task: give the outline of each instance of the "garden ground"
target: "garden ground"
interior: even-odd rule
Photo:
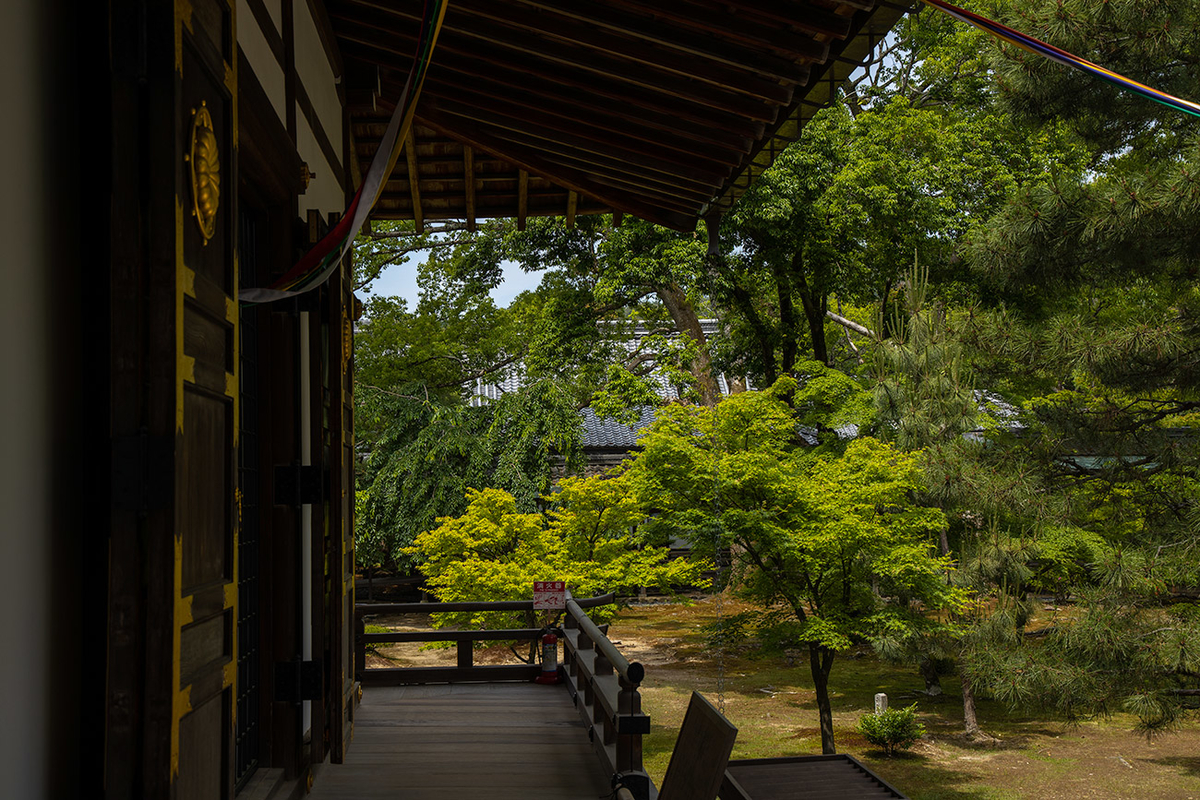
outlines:
[[[956,678],[943,678],[944,695],[934,699],[921,693],[925,685],[915,669],[884,664],[867,649],[838,656],[830,681],[836,741],[839,752],[852,754],[913,800],[1001,799],[1152,798],[1159,800],[1200,800],[1200,725],[1194,720],[1178,731],[1149,740],[1132,731],[1133,719],[1126,715],[1077,724],[1013,713],[998,703],[981,700],[977,706],[981,725],[997,742],[984,745],[963,736],[961,699]],[[716,702],[723,696],[726,716],[740,729],[732,758],[752,758],[820,753],[820,733],[806,650],[801,658],[714,649],[707,643],[703,627],[717,619],[717,603],[707,597],[691,604],[671,603],[632,606],[622,611],[610,627],[610,636],[629,657],[646,665],[642,705],[653,721],[652,733],[643,745],[647,770],[660,781],[693,687]],[[858,717],[873,710],[875,692],[887,692],[891,706],[915,704],[928,734],[908,752],[890,759],[855,732]],[[745,608],[726,599],[722,611],[727,616]]]
[[[1154,798],[1158,800],[1200,800],[1200,723],[1193,719],[1179,730],[1150,740],[1132,731],[1133,719],[1127,715],[1078,723],[1018,713],[982,698],[978,706],[980,724],[996,741],[982,745],[962,735],[962,706],[956,678],[943,678],[944,696],[933,698],[920,693],[925,685],[914,669],[882,663],[866,648],[838,656],[830,682],[837,750],[853,755],[913,800],[988,800],[1104,798]],[[740,729],[732,758],[756,758],[820,753],[816,708],[806,654],[767,654],[750,647],[721,649],[712,647],[703,628],[718,619],[718,603],[703,596],[690,602],[648,602],[624,608],[612,622],[609,635],[623,653],[647,667],[642,690],[643,708],[652,718],[652,731],[643,744],[646,769],[660,783],[692,689],[723,705],[726,716]],[[928,734],[909,751],[890,759],[856,732],[857,718],[873,709],[875,693],[886,692],[893,707],[915,703]],[[394,647],[368,656],[370,666],[453,663],[453,650],[416,651],[414,647]],[[425,626],[426,620],[379,619],[373,623],[396,629]],[[480,662],[512,659],[505,648],[477,654]],[[747,608],[726,598],[719,612],[726,617]]]

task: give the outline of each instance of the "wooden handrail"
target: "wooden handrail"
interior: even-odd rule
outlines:
[[[422,603],[360,603],[355,605],[356,614],[454,613],[460,612],[505,611],[522,611],[533,610],[533,600],[521,600],[517,601],[477,601]],[[615,602],[616,596],[612,592],[607,594],[573,601],[582,608],[590,608]]]
[[[642,713],[638,687],[646,675],[641,663],[630,662],[620,653],[602,630],[583,612],[583,603],[567,597],[564,631],[564,664],[562,668],[567,685],[585,723],[604,769],[615,775],[642,776],[647,787],[650,783],[643,770],[642,753],[642,736],[650,732],[650,718]]]
[[[615,646],[583,610],[583,603],[569,597],[566,602],[566,613],[587,635],[621,677],[632,683],[636,687],[644,680],[645,669],[639,662],[630,662],[619,652]]]
[[[485,601],[438,603],[365,603],[355,605],[355,671],[357,679],[364,685],[396,685],[417,683],[480,681],[532,680],[541,671],[537,664],[476,665],[473,660],[474,642],[504,640],[535,641],[544,631],[536,628],[481,630],[392,631],[366,634],[364,618],[369,615],[384,614],[510,611],[533,611],[533,600],[522,601]],[[366,645],[392,642],[457,642],[457,665],[452,667],[411,667],[366,669]],[[594,607],[615,602],[615,594],[607,594],[573,601],[580,607]]]

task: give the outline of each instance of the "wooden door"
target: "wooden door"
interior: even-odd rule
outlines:
[[[171,720],[171,768],[176,800],[227,798],[233,794],[238,596],[236,562],[241,503],[237,485],[237,449],[239,429],[236,166],[237,125],[235,7],[226,0],[177,0],[174,32],[178,109],[176,166],[180,169],[173,200],[177,215],[173,322],[176,333],[175,413],[174,615],[172,625],[175,700]]]
[[[145,4],[113,0],[110,34],[113,57],[110,329],[111,362],[112,502],[109,553],[109,614],[106,706],[105,779],[107,797],[209,800],[232,797],[236,625],[236,551],[239,520],[236,467],[238,424],[238,323],[235,209],[237,161],[235,6],[228,0],[189,0]]]

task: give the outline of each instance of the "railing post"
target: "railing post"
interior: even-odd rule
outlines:
[[[579,668],[576,655],[573,650],[565,645],[565,635],[564,637],[564,666],[568,675],[573,678],[577,676]],[[569,613],[565,615],[563,627],[568,630],[579,630],[579,625],[573,616]],[[580,647],[582,647],[582,632],[580,638]]]
[[[613,743],[616,733],[612,721],[605,713],[602,703],[596,702],[593,707],[593,723],[601,723],[603,732],[603,743],[607,745]],[[596,678],[613,675],[613,667],[610,661],[601,652],[597,652],[594,664],[594,674]]]
[[[461,640],[457,642],[457,665],[459,669],[470,669],[473,665],[473,641],[467,640]]]
[[[595,702],[595,688],[591,679],[585,679],[582,683],[585,707],[591,707]],[[578,649],[581,651],[594,650],[594,644],[587,632],[581,628],[578,637]]]
[[[622,731],[620,717],[627,717],[631,719],[641,714],[641,702],[637,684],[621,676],[619,680],[620,690],[617,700],[618,706],[618,718],[615,722],[618,730],[616,745],[618,769],[622,772],[643,772],[642,751],[642,731]]]

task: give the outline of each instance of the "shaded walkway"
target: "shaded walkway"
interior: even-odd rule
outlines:
[[[316,800],[415,800],[477,797],[504,800],[537,796],[566,800],[592,800],[611,793],[608,776],[603,774],[585,727],[565,688],[524,683],[484,683],[366,688],[356,716],[354,735],[344,765],[325,765],[317,775],[310,797]]]

